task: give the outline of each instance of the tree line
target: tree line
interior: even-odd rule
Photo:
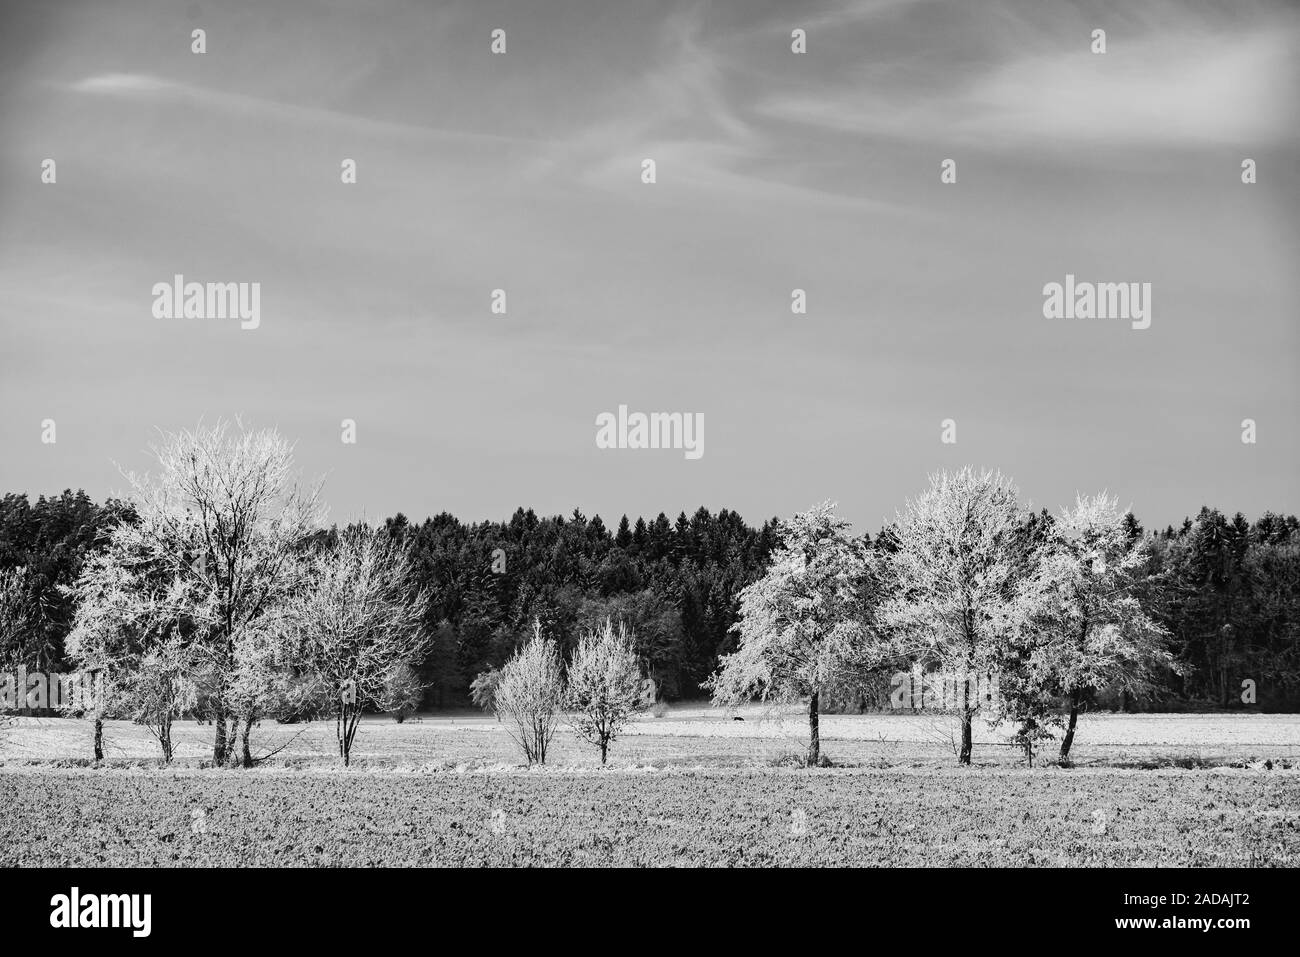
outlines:
[[[624,626],[641,670],[664,700],[719,693],[788,694],[780,682],[735,684],[749,635],[778,632],[779,612],[763,606],[754,588],[774,576],[797,577],[791,542],[801,534],[862,556],[871,586],[839,619],[890,637],[894,666],[909,649],[901,635],[923,636],[933,662],[946,645],[976,646],[965,665],[1006,674],[1005,692],[1038,673],[1044,686],[1020,689],[1022,702],[1037,700],[1040,713],[1017,716],[1030,737],[1051,725],[1047,690],[1072,713],[1091,707],[1294,707],[1300,699],[1300,522],[1271,512],[1253,521],[1206,507],[1177,527],[1150,532],[1109,499],[1085,499],[1059,516],[1024,509],[1012,484],[999,479],[956,512],[914,513],[941,492],[931,487],[875,535],[858,535],[827,510],[753,527],[729,509],[632,520],[624,515],[612,530],[597,516],[541,517],[522,507],[506,522],[464,523],[445,513],[415,524],[399,513],[378,527],[321,528],[319,488],[298,483],[288,443],[274,433],[221,425],[168,435],[155,452],[159,468],[153,476],[131,476],[128,500],[94,503],[83,491],[31,501],[17,492],[0,499],[0,665],[50,672],[97,660],[132,661],[135,716],[200,712],[214,722],[214,758],[248,757],[248,730],[261,717],[334,713],[345,760],[358,715],[369,708],[459,705],[518,652],[535,627],[555,642],[558,660],[571,663],[582,640],[608,621]],[[1128,621],[1168,658],[1157,668],[1146,654],[1106,670],[1075,655],[1075,674],[1042,678],[1047,650],[1030,634],[1067,634],[1077,620],[1046,625],[1050,603],[1074,588],[1073,608],[1101,601],[1101,581]],[[927,580],[952,560],[952,549],[979,541],[996,556],[956,607],[935,590],[966,564]],[[881,642],[868,680],[819,684],[817,708],[861,708],[883,704]],[[1100,578],[1062,543],[1101,534],[1092,525],[1111,529],[1089,547],[1106,554]],[[928,553],[920,537],[967,513],[1000,515],[996,527],[952,525]],[[979,634],[1000,627],[997,654],[980,649]],[[394,648],[366,651],[364,636],[394,636]],[[808,569],[825,560],[804,548]],[[357,681],[344,705],[337,688]],[[937,623],[950,620],[966,631],[942,631]],[[771,663],[754,658],[747,666],[759,673]],[[346,674],[366,663],[364,681]],[[1059,640],[1049,655],[1069,657]]]

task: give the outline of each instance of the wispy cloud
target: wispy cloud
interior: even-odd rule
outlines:
[[[811,187],[789,176],[790,158],[766,117],[755,115],[751,108],[752,92],[745,89],[743,54],[752,51],[756,37],[769,47],[776,33],[770,23],[759,31],[711,36],[705,28],[703,4],[681,9],[666,21],[656,44],[660,54],[651,68],[632,78],[612,96],[600,119],[552,144],[525,172],[532,179],[560,177],[603,190],[622,189],[635,182],[643,158],[654,158],[665,185],[722,200],[809,204],[849,212],[899,210],[895,204],[846,193],[829,181],[823,188]],[[725,52],[723,41],[740,44],[740,54]]]
[[[590,181],[602,181],[613,160],[623,164],[625,150],[644,151],[644,144],[654,142],[681,155],[694,155],[703,166],[716,162],[733,162],[756,146],[756,134],[732,107],[723,86],[725,68],[718,53],[701,42],[700,7],[684,9],[666,21],[658,41],[658,54],[653,67],[633,77],[610,96],[600,118],[557,142],[532,166],[531,175],[541,176],[560,169]]]
[[[1240,481],[1245,508],[1291,502],[1300,447],[1282,424],[1297,406],[1295,309],[1287,282],[1298,245],[1286,172],[1296,166],[1295,0],[657,0],[639,4],[386,0],[201,5],[211,52],[190,54],[191,17],[169,0],[123,4],[29,4],[0,31],[0,210],[0,393],[13,454],[0,462],[18,487],[106,486],[122,440],[223,410],[283,424],[322,467],[340,465],[330,498],[349,515],[362,503],[488,515],[518,503],[517,461],[534,462],[525,496],[540,508],[650,511],[713,500],[763,514],[802,507],[809,464],[853,478],[847,511],[872,515],[935,464],[942,418],[960,419],[963,455],[1004,464],[1051,497],[1136,449],[1125,490],[1141,511],[1195,510],[1215,482]],[[708,411],[717,442],[702,472],[638,467],[613,485],[587,466],[593,412],[625,402]],[[1070,271],[1098,279],[1151,279],[1159,303],[1150,334],[1042,322],[1039,290]],[[150,287],[179,272],[199,280],[262,282],[265,319],[257,332],[152,318]],[[1256,456],[1217,455],[1246,414],[1273,425]],[[338,443],[336,425],[345,415],[366,423],[360,457]],[[59,449],[37,444],[30,423],[59,417]],[[1233,157],[1258,156],[1260,183],[1240,186]],[[959,157],[961,185],[940,184],[939,159]],[[58,187],[39,182],[37,158],[58,159]],[[1250,377],[1219,388],[1224,364],[1252,369]],[[1094,27],[1108,29],[1109,53],[1087,52]],[[509,315],[489,314],[493,289],[509,291]],[[644,157],[658,161],[657,187],[638,183]],[[491,54],[489,33],[509,29],[509,54]],[[1178,397],[1176,425],[1134,411],[1167,408]],[[792,28],[808,29],[808,53],[791,53]],[[808,315],[790,313],[794,287],[808,292]],[[340,181],[343,158],[357,160],[357,184]],[[1245,331],[1225,336],[1225,315]]]
[[[1294,17],[1279,17],[1271,28],[1239,32],[1233,22],[1126,26],[1110,30],[1109,53],[1095,55],[1087,48],[1090,32],[1084,21],[1053,24],[1049,31],[1019,15],[991,40],[972,43],[967,62],[934,72],[945,79],[940,89],[914,82],[928,60],[917,60],[914,52],[864,64],[843,63],[838,75],[797,93],[774,93],[755,105],[756,111],[771,118],[860,136],[961,144],[996,150],[1019,150],[1029,146],[1155,146],[1173,148],[1235,143],[1261,143],[1295,138],[1296,76],[1294,63],[1300,35]],[[946,46],[930,56],[949,55]],[[1098,16],[1093,23],[1114,22]]]
[[[104,73],[83,78],[66,86],[70,92],[153,104],[169,101],[232,114],[265,117],[318,129],[333,127],[344,127],[361,133],[396,136],[427,137],[471,143],[515,143],[529,141],[518,136],[467,131],[380,120],[345,112],[203,87],[153,75],[133,73]]]

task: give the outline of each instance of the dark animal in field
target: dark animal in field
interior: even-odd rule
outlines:
[[[733,716],[732,719],[734,721],[742,721],[746,720],[743,717],[739,716]]]

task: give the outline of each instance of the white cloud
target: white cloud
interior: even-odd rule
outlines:
[[[1059,51],[1017,56],[956,80],[946,91],[915,92],[880,68],[819,93],[770,96],[755,109],[773,118],[850,133],[998,148],[1020,148],[1027,145],[1172,147],[1243,143],[1252,145],[1295,137],[1294,35],[1271,30],[1236,37],[1226,33],[1171,34],[1111,40],[1111,52],[1100,56],[1083,49],[1063,56]]]
[[[202,87],[145,74],[109,73],[88,77],[68,85],[67,89],[77,93],[131,99],[156,101],[172,100],[223,112],[262,116],[312,126],[343,126],[367,133],[429,137],[472,143],[517,143],[526,141],[515,136],[469,132],[373,119],[344,112]]]

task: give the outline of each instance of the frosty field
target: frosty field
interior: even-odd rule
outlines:
[[[996,866],[1294,866],[1300,856],[1300,777],[1291,772],[1238,772],[951,769],[856,770],[560,771],[455,773],[175,770],[8,769],[0,771],[0,866],[473,865],[783,866],[787,865]]]
[[[0,744],[0,866],[459,865],[796,866],[800,865],[983,866],[1295,866],[1300,857],[1300,717],[1255,715],[1088,715],[1081,723],[1076,768],[1024,767],[1021,755],[983,727],[971,769],[956,768],[939,720],[901,714],[823,717],[824,748],[838,766],[814,771],[783,766],[802,745],[801,719],[750,709],[734,714],[687,707],[639,721],[617,742],[606,769],[562,727],[546,768],[523,769],[501,724],[479,714],[427,717],[400,725],[379,717],[366,723],[357,738],[357,764],[344,770],[333,755],[332,724],[263,725],[254,737],[256,753],[284,745],[284,750],[251,771],[200,767],[211,748],[211,725],[177,724],[178,761],[159,768],[156,746],[140,727],[109,722],[104,766],[89,768],[90,725],[68,719],[21,719]]]
[[[1169,765],[1217,765],[1266,760],[1300,763],[1300,715],[1230,714],[1096,714],[1082,716],[1071,757],[1080,766],[1158,767]],[[699,767],[767,765],[806,750],[807,720],[798,710],[753,707],[723,711],[693,704],[674,707],[663,717],[642,716],[630,725],[611,749],[610,764]],[[366,718],[356,738],[354,761],[364,766],[519,764],[522,759],[499,722],[482,712],[424,715],[400,725],[383,715]],[[822,748],[837,765],[863,767],[906,765],[945,766],[952,762],[951,743],[956,734],[955,724],[941,717],[904,714],[822,715]],[[69,719],[19,718],[15,727],[0,730],[0,763],[80,761],[92,756],[92,728],[89,722]],[[266,720],[252,734],[253,755],[277,752],[267,763],[333,766],[337,761],[333,724],[329,720],[288,726]],[[108,762],[155,762],[160,751],[143,727],[112,720],[105,725],[105,757]],[[178,764],[194,765],[211,756],[213,726],[178,720],[173,729]],[[1018,766],[1024,762],[1020,752],[1006,744],[1005,732],[976,722],[975,765]],[[582,746],[563,724],[555,735],[551,765],[595,766],[598,762],[594,749]],[[1041,756],[1055,756],[1049,746]]]

